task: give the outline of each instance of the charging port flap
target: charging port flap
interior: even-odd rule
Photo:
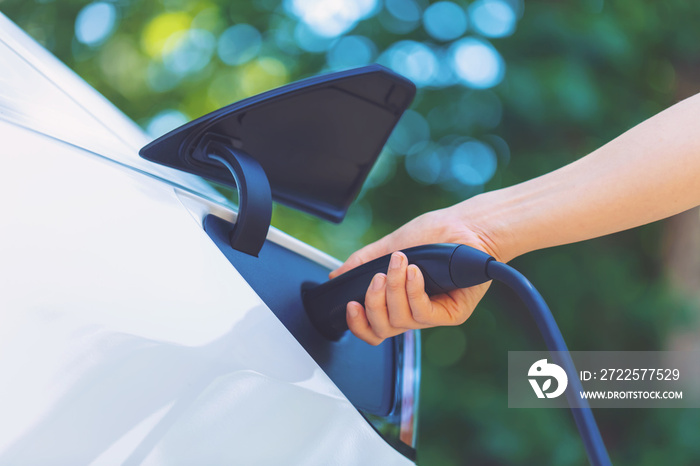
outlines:
[[[215,134],[217,140],[239,153],[246,154],[258,162],[269,180],[273,200],[333,222],[340,222],[359,191],[393,129],[415,95],[415,86],[408,80],[379,65],[369,66],[320,76],[297,82],[235,103],[194,120],[153,141],[140,150],[140,155],[147,160],[195,174],[231,187],[237,186],[228,169],[210,158],[205,140]]]

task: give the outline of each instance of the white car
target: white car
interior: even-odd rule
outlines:
[[[6,18],[0,14],[0,214],[0,465],[156,464],[377,465],[413,465],[420,360],[417,333],[410,332],[374,348],[347,334],[336,343],[320,338],[304,319],[300,283],[322,282],[339,261],[271,227],[259,258],[233,251],[204,228],[204,219],[212,214],[222,229],[236,221],[237,209],[200,177],[142,159],[138,153],[150,141],[141,129]]]

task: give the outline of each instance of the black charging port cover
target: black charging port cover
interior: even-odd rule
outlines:
[[[237,152],[247,154],[260,164],[268,178],[273,200],[333,222],[340,222],[357,195],[395,125],[415,96],[415,86],[410,81],[379,65],[369,66],[320,76],[297,82],[235,103],[194,120],[153,141],[140,150],[141,157],[157,163],[192,173],[234,188],[235,182],[228,169],[212,160],[202,150],[204,138],[214,135]]]

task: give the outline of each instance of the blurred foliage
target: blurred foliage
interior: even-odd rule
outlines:
[[[466,33],[460,15],[447,15],[437,22],[441,37],[432,37],[419,15],[431,6],[424,0],[336,0],[323,2],[267,0],[240,2],[177,0],[124,0],[98,4],[79,1],[0,0],[2,11],[135,120],[154,134],[240,99],[289,82],[337,68],[377,61],[393,66],[421,84],[411,112],[400,125],[343,225],[330,225],[282,207],[275,207],[274,225],[341,258],[423,212],[449,205],[482,191],[507,186],[548,172],[576,159],[700,88],[700,4],[686,1],[586,0],[571,2],[502,0],[514,17],[510,30],[495,31],[476,17],[487,0],[454,2],[470,16]],[[585,455],[570,415],[566,410],[516,410],[507,408],[506,351],[543,349],[534,326],[510,291],[496,285],[465,326],[424,331],[423,385],[418,460],[425,465],[494,464],[585,464]],[[530,254],[514,261],[547,299],[572,350],[661,350],[674,330],[693,321],[689,307],[668,291],[661,269],[661,224],[656,224],[580,244]],[[700,464],[700,417],[692,410],[609,410],[595,412],[616,465]],[[455,60],[468,55],[466,44],[492,46],[479,60],[504,61],[506,74],[479,82]],[[228,29],[244,23],[252,28]],[[224,32],[234,40],[225,45]]]

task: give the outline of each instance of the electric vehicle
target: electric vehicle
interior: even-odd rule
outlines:
[[[235,224],[239,210],[200,177],[145,160],[137,152],[151,141],[141,129],[5,17],[0,14],[0,196],[0,464],[204,464],[413,465],[420,360],[417,333],[410,332],[373,348],[346,334],[338,343],[319,341],[302,321],[301,283],[322,281],[339,261],[271,227],[258,258],[234,252],[214,231],[204,229],[206,217],[224,230]]]

